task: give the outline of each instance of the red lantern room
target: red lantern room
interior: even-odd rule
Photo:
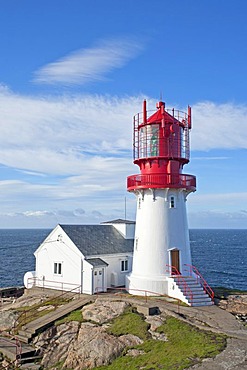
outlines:
[[[141,174],[129,176],[127,179],[127,185],[128,191],[132,191],[136,189],[153,188],[185,188],[190,191],[194,191],[196,187],[196,180],[195,176],[182,174],[183,165],[188,163],[190,151],[189,146],[189,131],[191,128],[191,110],[190,106],[187,113],[172,109],[170,110],[165,108],[165,103],[161,102],[157,103],[157,111],[148,117],[146,107],[146,102],[144,99],[143,106],[143,112],[134,116],[134,163],[140,167]]]

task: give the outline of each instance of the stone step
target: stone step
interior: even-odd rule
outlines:
[[[197,295],[193,294],[192,297],[194,298],[192,299],[193,301],[198,300],[205,300],[203,299],[207,300],[211,300],[209,296],[204,294]],[[191,299],[191,298],[190,294],[184,294],[184,295],[187,299]]]
[[[24,358],[21,356],[22,357],[18,360],[19,364],[27,364],[34,363],[42,359],[42,356],[38,355],[33,355],[35,356],[25,357]]]
[[[31,338],[31,337],[33,333],[27,330],[19,330],[18,335],[21,336],[29,338]]]
[[[19,343],[18,347],[17,347],[15,338],[11,337],[13,338],[0,337],[0,352],[5,356],[9,358],[10,360],[15,361],[18,355],[19,358],[31,357],[36,354],[36,349],[31,346],[24,343]]]
[[[80,299],[80,298],[66,304],[49,313],[22,326],[21,331],[20,329],[19,334],[23,337],[27,337],[29,342],[30,341],[32,337],[41,332],[55,323],[55,321],[64,317],[71,312],[82,307],[86,304],[92,302],[92,298],[91,297],[85,298],[85,297]]]
[[[17,339],[21,342],[26,344],[30,343],[31,339],[31,337],[29,338],[25,336],[19,334],[15,336],[17,337]]]
[[[182,279],[178,277],[174,277],[174,280],[181,291],[188,301],[192,306],[203,306],[212,305],[213,303],[210,297],[209,296],[195,278],[183,276]],[[191,298],[191,293],[193,296],[192,300]]]
[[[207,302],[201,301],[203,302],[195,302],[191,305],[194,307],[206,306],[210,306],[214,304],[213,303],[212,301],[205,301]]]

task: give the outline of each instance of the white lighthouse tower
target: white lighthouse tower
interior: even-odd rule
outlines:
[[[137,199],[136,224],[132,273],[126,278],[126,287],[129,293],[137,295],[159,295],[163,294],[178,298],[189,304],[212,304],[208,294],[211,288],[203,289],[204,280],[191,262],[189,235],[186,210],[186,200],[188,195],[196,190],[196,180],[195,176],[182,173],[183,166],[189,162],[189,131],[191,127],[191,108],[185,113],[174,109],[170,110],[166,109],[164,101],[157,103],[157,111],[148,116],[146,108],[146,100],[143,104],[143,112],[134,116],[134,163],[138,165],[141,173],[127,177],[127,189],[135,194]]]

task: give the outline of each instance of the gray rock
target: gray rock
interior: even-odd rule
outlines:
[[[123,335],[118,338],[119,341],[124,344],[125,347],[132,347],[143,343],[143,340],[136,336],[132,334],[126,334],[128,335]]]
[[[88,323],[83,323],[79,331],[78,335],[77,340],[70,345],[68,349],[68,354],[63,366],[63,369],[69,368],[75,370],[79,370],[84,369],[93,368],[98,366],[107,365],[114,359],[120,355],[125,347],[124,343],[120,341],[115,337],[105,332],[104,328]]]
[[[83,318],[86,320],[95,322],[101,324],[105,323],[122,314],[124,311],[129,305],[127,302],[117,301],[112,301],[108,300],[106,301],[98,299],[94,303],[83,307],[81,311],[82,311]]]
[[[42,365],[47,368],[56,364],[57,362],[65,360],[66,358],[71,344],[76,340],[79,327],[80,323],[73,321],[68,323],[59,325],[48,330],[40,335],[36,343],[36,347],[41,345],[43,348],[43,354]]]
[[[137,356],[145,354],[145,351],[136,349],[131,349],[127,351],[126,356],[137,357]]]
[[[0,331],[7,331],[14,327],[15,323],[19,316],[19,313],[13,310],[8,310],[10,311],[2,311],[0,317]]]
[[[247,315],[247,295],[231,295],[227,297],[227,300],[220,300],[219,305],[219,307],[224,309],[231,313],[236,314]]]
[[[153,331],[154,331],[163,324],[165,320],[160,316],[147,316],[145,320],[149,325],[150,323],[150,330]]]

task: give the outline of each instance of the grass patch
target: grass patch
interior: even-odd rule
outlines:
[[[226,345],[226,337],[222,335],[217,335],[213,333],[209,332],[200,331],[192,326],[172,317],[168,317],[166,321],[157,331],[166,333],[169,342],[164,342],[151,339],[146,339],[143,344],[136,346],[135,348],[145,351],[145,354],[142,354],[136,357],[124,356],[117,358],[111,365],[99,367],[96,369],[101,370],[105,369],[112,370],[136,370],[141,368],[147,370],[169,370],[181,370],[189,367],[201,361],[201,359],[208,357],[213,357],[224,349]]]
[[[149,324],[145,322],[143,316],[140,315],[136,313],[133,309],[134,308],[128,308],[124,313],[115,319],[114,320],[112,324],[107,330],[107,332],[116,336],[124,335],[127,334],[131,334],[135,335],[144,340],[149,339],[150,335],[148,331],[149,327]]]
[[[80,323],[86,321],[83,318],[81,311],[81,310],[78,309],[70,313],[66,316],[63,318],[56,321],[55,324],[57,326],[63,324],[63,323],[67,323],[71,321],[75,321],[80,322]]]

